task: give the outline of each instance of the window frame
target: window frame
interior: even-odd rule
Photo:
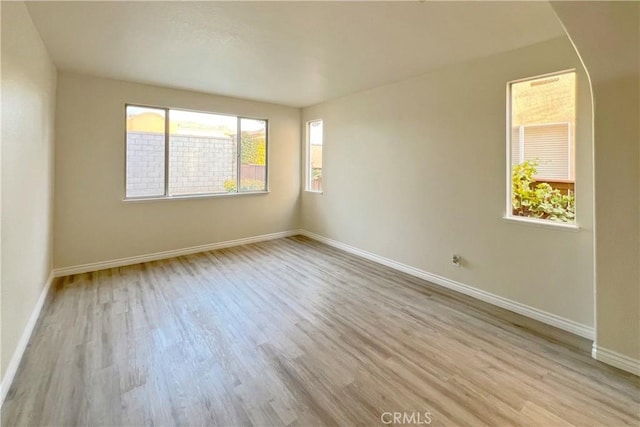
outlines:
[[[249,195],[261,195],[270,193],[269,184],[269,155],[270,123],[269,119],[265,118],[214,112],[184,108],[160,106],[141,103],[132,103],[126,102],[124,106],[124,176],[123,201],[128,202],[154,201],[161,200],[200,199],[206,198],[229,197]],[[236,118],[237,145],[236,160],[236,192],[198,193],[171,195],[169,193],[170,147],[169,143],[170,135],[170,110],[232,117]],[[127,126],[127,107],[137,107],[161,110],[165,112],[164,135],[164,194],[148,196],[127,196],[127,153],[128,149]],[[241,167],[241,119],[265,121],[265,190],[240,191]]]
[[[312,175],[311,170],[311,144],[310,133],[311,123],[317,122],[321,122],[322,126],[322,143],[323,165],[324,163],[324,120],[321,118],[314,119],[305,121],[305,184],[304,191],[310,193],[319,194],[323,194],[324,190],[324,179],[322,185],[322,190],[316,190],[312,189],[311,184]],[[324,175],[324,166],[323,169],[323,177]]]
[[[576,202],[575,207],[575,217],[572,223],[559,222],[548,219],[542,219],[523,216],[513,215],[512,198],[512,112],[512,85],[518,83],[547,78],[570,73],[575,73],[575,107],[576,113],[575,122],[576,124],[572,130],[577,134],[577,125],[578,119],[577,115],[578,107],[578,73],[575,67],[563,70],[507,81],[506,88],[506,199],[505,213],[502,218],[510,222],[518,224],[531,225],[545,228],[561,230],[576,231],[580,229],[578,221],[578,207]],[[574,162],[569,161],[574,172],[574,187],[577,191],[578,186],[575,161],[578,148],[576,142],[573,152]],[[568,148],[571,149],[571,143]]]

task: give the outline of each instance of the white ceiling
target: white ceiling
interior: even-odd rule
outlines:
[[[265,101],[300,107],[407,78],[441,66],[518,48],[560,36],[564,33],[548,2],[194,2],[46,2],[27,2],[31,16],[58,68],[87,74]]]

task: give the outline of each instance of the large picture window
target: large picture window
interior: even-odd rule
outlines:
[[[507,216],[512,217],[521,217],[567,223],[575,223],[575,169],[576,75],[574,71],[553,74],[512,82],[508,84],[509,122],[508,144],[509,174]]]
[[[267,120],[166,108],[126,105],[126,198],[147,198],[252,192],[263,192],[267,190]]]

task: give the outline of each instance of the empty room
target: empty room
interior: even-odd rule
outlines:
[[[458,1],[263,1],[0,1],[1,51],[0,401],[2,426],[549,426],[640,426],[640,2]]]

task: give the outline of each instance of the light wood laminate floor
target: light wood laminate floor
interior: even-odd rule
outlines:
[[[431,425],[501,426],[514,425],[639,426],[640,384],[638,378],[591,359],[587,341],[302,237],[295,237],[57,279],[2,410],[2,426],[74,425],[181,426],[221,425],[230,426],[382,425],[381,416],[386,412],[405,412],[407,421],[431,421]]]

